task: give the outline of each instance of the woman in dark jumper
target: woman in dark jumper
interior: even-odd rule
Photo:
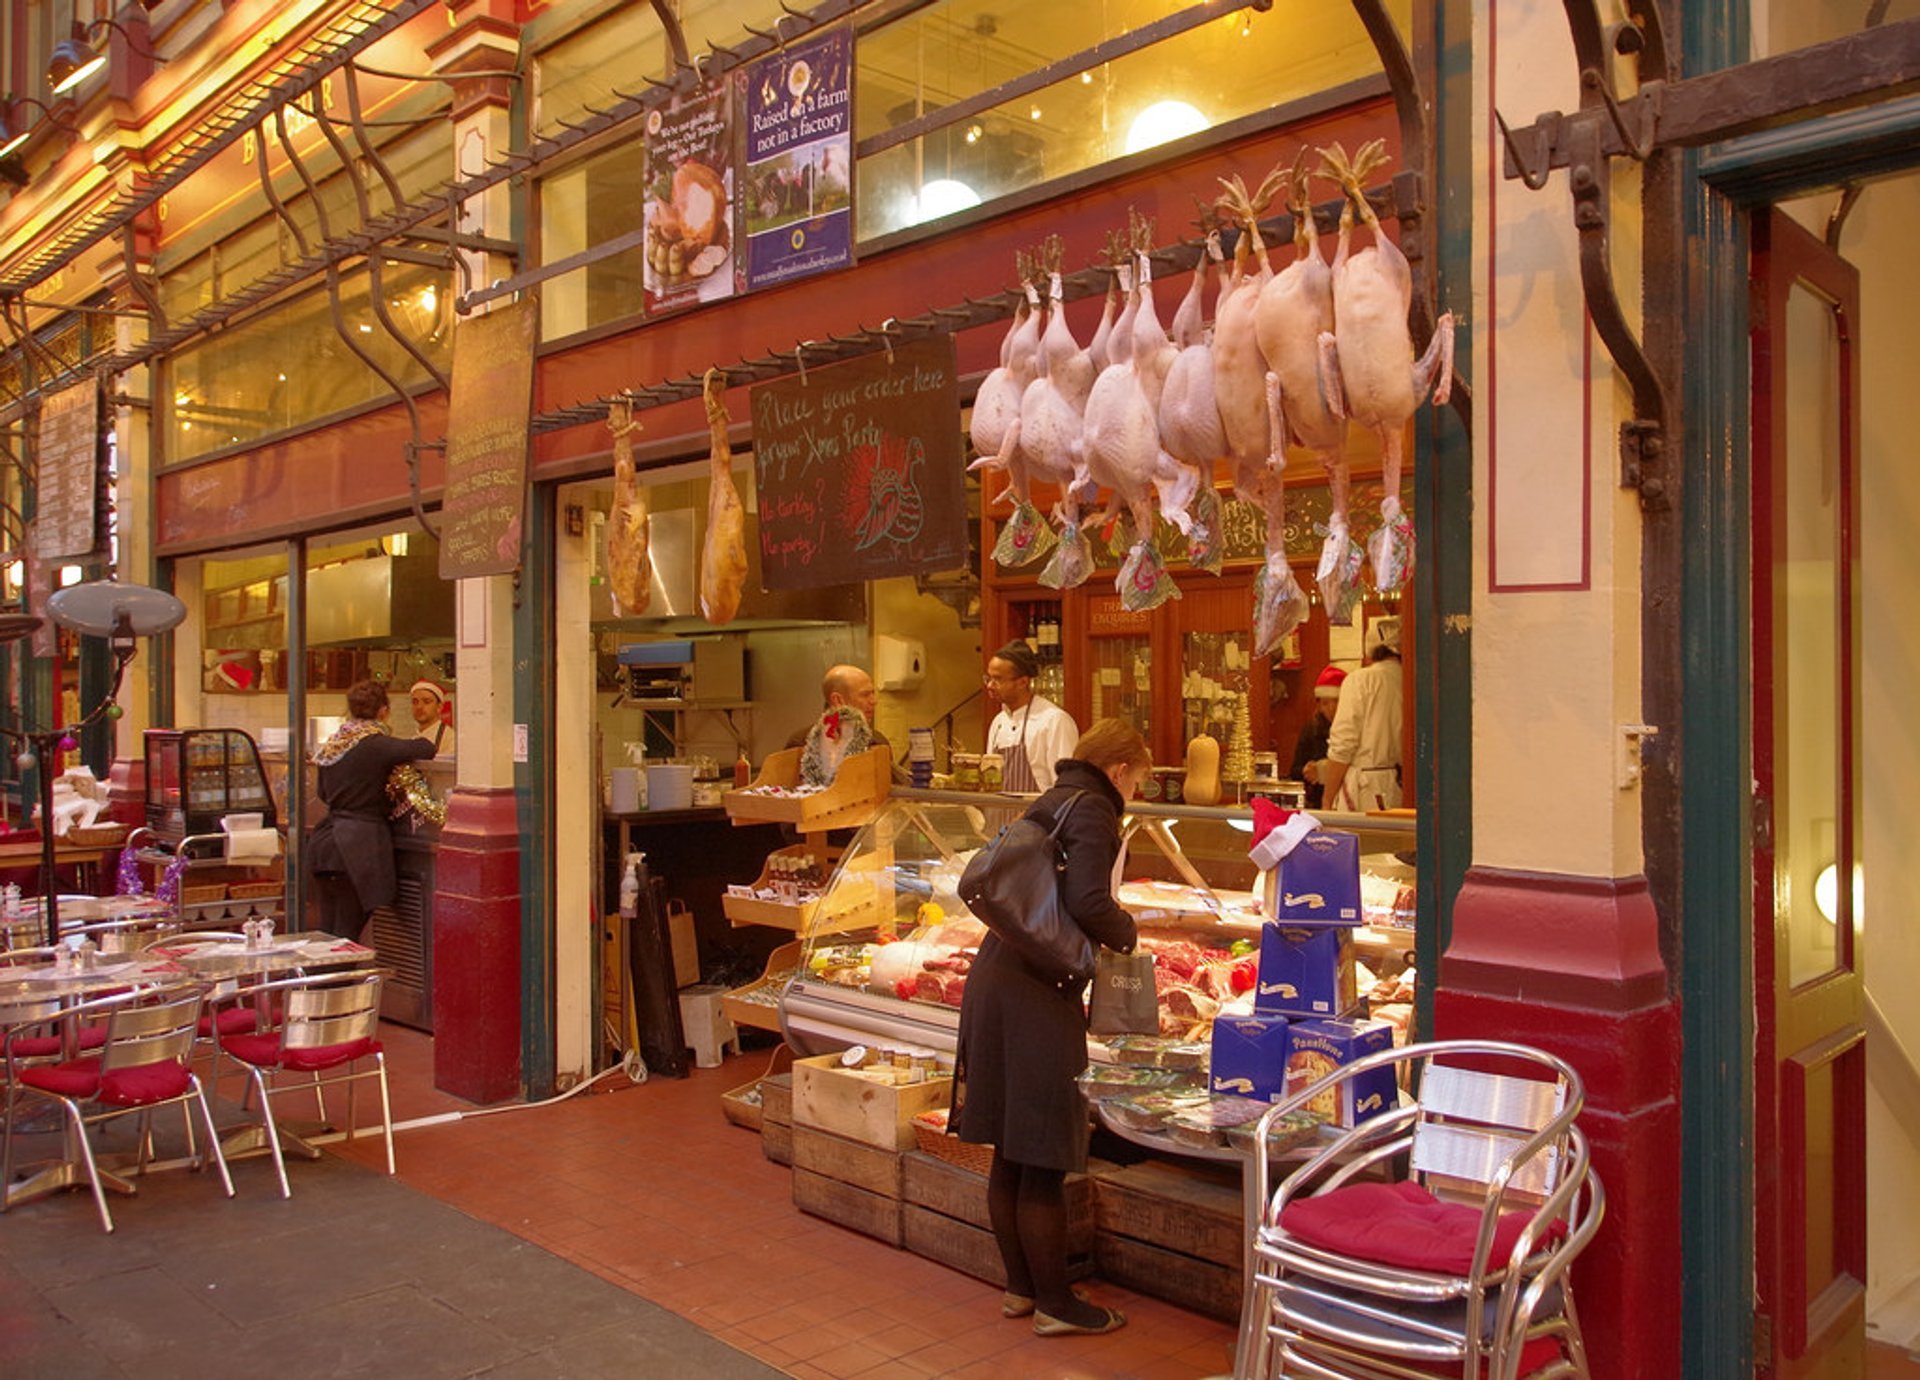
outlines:
[[[1085,983],[1060,986],[1034,972],[991,932],[984,939],[964,989],[958,1043],[961,1088],[953,1126],[961,1140],[995,1146],[988,1187],[990,1218],[1008,1278],[1002,1311],[1008,1317],[1034,1316],[1038,1335],[1109,1332],[1125,1324],[1125,1315],[1080,1298],[1067,1284],[1065,1175],[1085,1168],[1090,1122],[1075,1079],[1086,1067]],[[1059,835],[1066,856],[1060,894],[1070,916],[1100,945],[1124,953],[1136,946],[1136,924],[1113,896],[1122,810],[1151,766],[1151,753],[1138,731],[1119,719],[1104,719],[1080,737],[1072,758],[1059,761],[1055,782],[1028,811],[1050,822],[1072,801]]]
[[[390,822],[393,812],[386,785],[395,766],[435,756],[431,738],[390,736],[388,689],[380,683],[365,679],[347,690],[348,718],[311,757],[317,771],[317,794],[329,811],[308,837],[307,852],[322,929],[347,938],[358,938],[374,910],[393,901],[397,884]]]

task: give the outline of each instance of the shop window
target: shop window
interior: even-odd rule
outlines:
[[[1378,57],[1352,9],[1298,0],[1280,0],[1265,14],[1242,10],[859,161],[858,236],[868,240],[1020,191],[1378,72]],[[1100,4],[1007,6],[1002,0],[946,0],[861,36],[858,49],[857,133],[865,139],[1165,17],[1170,7],[1150,0],[1103,0]],[[1408,0],[1389,6],[1403,28],[1410,22]]]
[[[174,356],[171,389],[162,399],[169,433],[168,460],[181,461],[234,446],[391,396],[389,387],[350,350],[336,331],[325,292],[315,290],[233,328],[213,335]],[[383,275],[388,309],[395,322],[443,370],[451,365],[452,297],[450,275],[425,268],[388,266]],[[379,325],[369,305],[369,276],[361,269],[341,283],[342,316],[362,346],[390,373],[410,386],[427,383],[426,371]]]
[[[636,138],[545,179],[539,188],[542,255],[548,261],[560,260],[637,228],[644,187],[644,149]],[[644,247],[637,246],[545,283],[541,293],[542,338],[553,339],[624,317],[638,316],[642,309]]]

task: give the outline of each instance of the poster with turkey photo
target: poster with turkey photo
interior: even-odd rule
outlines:
[[[734,73],[744,119],[741,206],[746,252],[736,258],[737,286],[754,289],[849,266],[853,260],[852,179],[852,31],[844,25],[747,65]]]
[[[648,314],[724,299],[734,293],[733,144],[730,91],[723,83],[718,89],[702,88],[646,115],[647,179],[643,211],[645,236],[645,304]]]

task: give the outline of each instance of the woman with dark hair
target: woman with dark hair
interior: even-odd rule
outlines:
[[[1085,1170],[1089,1130],[1088,1114],[1075,1080],[1087,1065],[1084,983],[1062,986],[1036,973],[991,932],[984,938],[964,989],[958,1041],[955,1131],[963,1141],[995,1146],[988,1184],[989,1215],[1008,1279],[1001,1312],[1008,1317],[1034,1316],[1033,1330],[1040,1336],[1109,1332],[1125,1324],[1124,1314],[1088,1302],[1070,1289],[1067,1278],[1065,1174]],[[1132,951],[1137,939],[1133,918],[1115,901],[1112,886],[1121,840],[1120,815],[1152,763],[1147,743],[1130,724],[1107,718],[1092,726],[1058,767],[1057,779],[1027,812],[1049,826],[1064,814],[1059,834],[1066,862],[1058,884],[1066,911],[1097,944],[1121,952]]]
[[[434,757],[433,740],[419,737],[395,738],[389,730],[390,708],[387,686],[365,679],[347,690],[348,717],[310,759],[317,768],[317,794],[329,811],[309,835],[306,852],[322,929],[345,938],[358,938],[375,908],[392,903],[397,887],[390,823],[393,812],[386,787],[395,766]]]

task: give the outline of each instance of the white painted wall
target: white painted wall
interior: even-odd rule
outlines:
[[[1505,1],[1479,8],[1476,177],[1478,186],[1473,283],[1475,403],[1475,573],[1473,607],[1474,865],[1603,877],[1630,875],[1641,870],[1639,791],[1618,786],[1619,725],[1640,722],[1640,520],[1635,497],[1618,489],[1615,434],[1631,405],[1597,340],[1589,344],[1564,172],[1538,193],[1496,176],[1503,153],[1488,104],[1519,121],[1548,108],[1577,108],[1576,71],[1563,8],[1549,0]],[[1632,178],[1622,178],[1614,207],[1617,227],[1637,225]],[[1638,247],[1624,234],[1615,240],[1618,269],[1631,282]]]

